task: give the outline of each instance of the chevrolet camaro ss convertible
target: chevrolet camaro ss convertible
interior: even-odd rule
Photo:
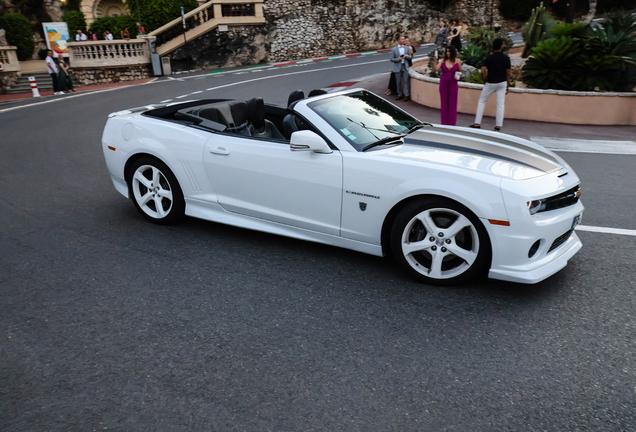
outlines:
[[[159,224],[173,223],[185,215],[231,225],[342,247],[378,256],[391,256],[406,273],[425,283],[444,285],[462,283],[486,273],[490,278],[523,283],[537,283],[559,271],[582,246],[574,230],[583,215],[579,177],[561,157],[529,141],[500,133],[424,123],[388,102],[362,88],[305,98],[301,90],[291,93],[287,107],[268,106],[260,97],[245,101],[214,99],[141,107],[110,114],[102,137],[103,153],[115,189],[132,201],[145,218]]]

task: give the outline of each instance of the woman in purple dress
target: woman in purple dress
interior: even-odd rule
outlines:
[[[442,73],[439,88],[441,103],[441,125],[456,125],[457,117],[458,91],[458,80],[456,77],[456,72],[461,72],[461,60],[457,59],[457,50],[453,45],[446,47],[444,58],[434,67],[435,72],[442,68]]]

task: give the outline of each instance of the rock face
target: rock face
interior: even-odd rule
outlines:
[[[466,26],[489,25],[492,0],[462,0],[446,1],[447,7],[443,14],[431,6],[438,1],[412,0],[393,1],[389,0],[265,0],[263,7],[267,24],[259,26],[230,27],[228,32],[213,31],[190,42],[172,54],[172,70],[183,70],[198,67],[208,68],[232,66],[333,55],[392,47],[400,35],[405,34],[416,44],[432,42],[439,27],[439,19],[449,20],[458,19]],[[501,20],[498,14],[498,1],[494,1],[494,22]]]

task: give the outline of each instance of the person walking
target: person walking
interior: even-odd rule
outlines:
[[[405,36],[400,36],[398,40],[398,46],[394,47],[392,50],[391,62],[393,62],[393,73],[395,74],[395,78],[398,96],[396,100],[404,99],[406,101],[410,100],[409,71],[409,65],[408,61],[411,57],[411,51],[405,44]]]
[[[474,124],[469,126],[473,128],[480,128],[484,110],[486,103],[492,94],[496,93],[497,105],[495,131],[500,131],[503,124],[505,96],[509,90],[511,74],[511,62],[509,57],[503,53],[504,45],[504,41],[499,38],[494,40],[493,45],[494,53],[488,56],[484,61],[480,72],[485,83],[480,96]]]
[[[436,72],[441,68],[442,72],[440,80],[439,89],[441,104],[441,124],[455,126],[457,121],[458,87],[458,71],[461,75],[461,60],[457,59],[457,51],[453,45],[446,47],[444,56],[434,68]]]
[[[59,70],[58,75],[59,86],[61,91],[70,91],[75,92],[71,78],[69,73],[70,69],[64,60],[63,54],[59,53],[58,58],[57,65]]]
[[[52,79],[53,89],[55,95],[60,95],[65,93],[60,90],[59,86],[57,72],[58,74],[58,69],[53,58],[53,51],[48,49],[46,60],[47,70]]]

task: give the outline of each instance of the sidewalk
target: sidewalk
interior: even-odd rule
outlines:
[[[569,138],[587,140],[618,140],[636,141],[636,126],[599,126],[541,122],[515,119],[505,119],[501,132],[525,138],[537,136],[560,138]],[[388,72],[370,79],[352,80],[350,88],[361,87],[383,97],[423,121],[438,124],[441,122],[440,110],[423,106],[413,101],[404,102],[395,100],[397,95],[385,96],[390,76]],[[457,126],[468,126],[474,122],[475,118],[473,114],[458,113]],[[487,130],[494,130],[494,117],[485,117],[482,122],[482,129]]]
[[[117,87],[133,86],[134,85],[144,84],[155,79],[154,77],[141,80],[131,81],[127,81],[116,83],[99,84],[84,86],[78,86],[75,93],[71,92],[65,93],[69,95],[78,93],[98,90]],[[26,93],[8,94],[0,95],[0,103],[32,98],[33,98],[32,90]],[[41,97],[53,96],[53,91],[51,89],[46,91],[39,91]],[[55,96],[63,99],[64,95]]]

